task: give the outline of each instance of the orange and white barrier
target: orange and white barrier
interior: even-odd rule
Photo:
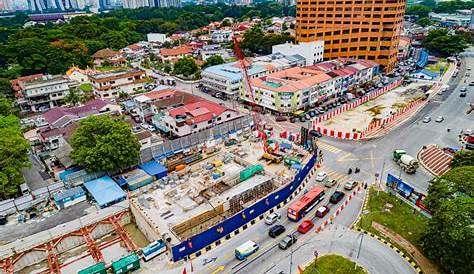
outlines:
[[[350,200],[352,200],[353,197],[362,190],[362,186],[366,183],[359,183],[357,188],[352,192],[344,202],[344,203],[340,205],[337,209],[335,213],[334,213],[327,219],[318,227],[315,229],[315,233],[319,233],[320,232],[328,225],[333,221],[335,217],[339,215],[342,211],[348,205]]]
[[[317,124],[330,119],[340,114],[352,109],[381,95],[388,91],[397,87],[402,84],[403,80],[399,80],[394,82],[389,85],[379,89],[366,95],[361,98],[357,99],[356,101],[345,104],[340,107],[325,114],[321,116],[317,117],[312,120],[312,126],[314,129]]]
[[[319,132],[324,136],[333,137],[333,138],[349,140],[357,140],[362,138],[364,134],[357,132],[348,132],[336,131],[332,129],[323,128],[319,126],[315,127],[313,127],[313,129]]]

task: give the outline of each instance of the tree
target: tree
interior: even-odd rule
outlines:
[[[423,27],[426,27],[432,25],[433,23],[429,18],[425,17],[424,17],[417,20],[417,24]]]
[[[423,203],[433,212],[437,212],[444,201],[450,200],[458,196],[466,195],[470,197],[474,197],[474,166],[466,166],[462,167],[457,167],[449,171],[445,174],[432,180],[428,190],[428,194]]]
[[[1,116],[5,116],[12,115],[10,114],[16,115],[18,111],[17,110],[14,106],[12,100],[8,98],[1,98],[0,96],[0,114]]]
[[[451,169],[452,168],[464,166],[474,166],[474,151],[472,150],[468,151],[460,151],[454,154],[454,156],[450,164]]]
[[[9,80],[4,78],[0,78],[0,97],[13,97],[13,92],[11,84]]]
[[[91,116],[81,121],[79,126],[71,139],[71,145],[73,149],[70,155],[74,162],[79,165],[86,167],[89,171],[104,171],[113,173],[121,170],[129,166],[137,164],[140,152],[140,145],[137,139],[132,133],[130,126],[120,119],[115,119],[105,115],[101,116]]]
[[[193,58],[189,57],[184,57],[180,59],[174,64],[173,73],[176,75],[182,75],[186,77],[188,77],[192,75],[199,70],[199,69]]]
[[[446,273],[462,274],[467,273],[471,273],[474,266],[474,231],[472,227],[473,214],[474,210],[474,199],[471,197],[460,196],[450,200],[443,202],[438,210],[434,214],[428,225],[426,233],[422,236],[422,247],[426,255],[440,264]]]
[[[63,99],[64,103],[65,103],[71,106],[77,106],[81,101],[81,93],[78,88],[71,88],[69,92]]]
[[[468,47],[470,41],[466,41],[466,38],[462,35],[454,34],[450,34],[448,30],[443,28],[439,29],[435,29],[430,31],[426,38],[422,41],[422,45],[430,51],[430,52],[439,54],[443,56],[448,56],[459,53]]]
[[[19,190],[19,185],[23,183],[23,177],[20,171],[23,168],[28,166],[29,164],[28,154],[29,144],[27,140],[25,140],[21,132],[19,119],[15,116],[10,114],[6,116],[0,115],[0,197],[3,199],[15,197]]]
[[[222,21],[220,25],[220,27],[227,27],[231,26],[231,21],[228,19],[226,19]]]
[[[262,29],[258,26],[248,30],[244,33],[243,40],[240,44],[241,48],[256,54],[270,54],[272,50],[273,45],[281,44],[287,42],[293,42],[294,38],[287,34],[265,34]]]
[[[206,60],[202,66],[203,69],[207,67],[213,66],[221,64],[225,63],[224,62],[223,58],[219,55],[213,55]]]
[[[407,7],[406,12],[407,13],[405,14],[418,16],[418,18],[421,18],[428,17],[428,15],[432,10],[433,9],[429,7],[424,5],[415,5]]]

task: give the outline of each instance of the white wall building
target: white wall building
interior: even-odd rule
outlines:
[[[212,42],[217,43],[227,43],[232,41],[233,37],[233,31],[231,30],[212,30],[210,34],[210,35]]]
[[[118,98],[120,91],[130,94],[144,88],[144,84],[146,83],[145,74],[144,70],[134,69],[129,70],[117,71],[89,75],[90,82],[93,86],[94,93],[101,98]]]
[[[147,36],[147,40],[148,42],[163,43],[169,40],[168,38],[167,40],[166,34],[158,33],[148,33]]]
[[[50,75],[45,75],[40,78],[34,79],[30,81],[23,81],[18,83],[21,89],[21,94],[18,101],[21,111],[26,112],[33,112],[44,111],[62,104],[62,100],[69,92],[71,86],[77,84],[61,75],[52,76]]]
[[[272,46],[272,53],[280,53],[286,55],[298,54],[302,56],[306,59],[306,65],[311,65],[323,61],[324,45],[324,41],[314,41],[312,42],[307,42],[296,44],[288,43],[276,45]]]

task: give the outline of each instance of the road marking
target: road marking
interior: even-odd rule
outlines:
[[[224,270],[225,268],[225,267],[221,265],[222,266],[220,266],[215,270],[211,273],[214,274],[215,274],[220,272]]]
[[[352,155],[351,153],[346,153],[345,155],[341,157],[336,160],[337,162],[350,161],[355,160],[353,159],[346,159]],[[358,160],[360,159],[355,159]]]
[[[336,154],[341,152],[342,150],[336,147],[323,142],[319,140],[318,141],[318,147],[333,153]]]

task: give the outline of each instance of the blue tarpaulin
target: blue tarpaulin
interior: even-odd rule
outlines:
[[[282,142],[280,145],[281,148],[286,149],[292,149],[292,145],[289,143]]]
[[[152,176],[154,176],[158,179],[167,176],[167,168],[159,163],[155,161],[151,161],[140,165],[140,168],[146,172],[148,174]]]
[[[97,179],[84,183],[84,186],[101,208],[106,207],[123,200],[126,198],[126,194],[117,184],[110,176],[104,176]]]

